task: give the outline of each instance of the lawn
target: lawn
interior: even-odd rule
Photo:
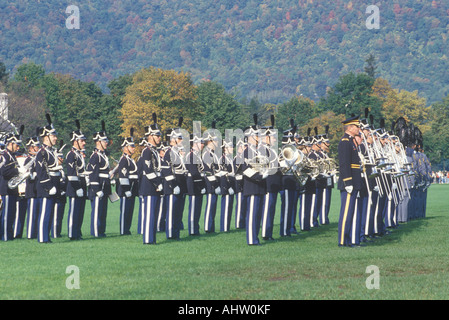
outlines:
[[[276,216],[275,235],[276,241],[264,242],[262,246],[255,247],[246,245],[245,230],[233,230],[228,233],[204,234],[198,237],[189,237],[186,230],[182,231],[180,241],[167,240],[164,233],[158,233],[158,246],[143,246],[141,236],[136,234],[137,208],[134,216],[131,236],[119,236],[118,203],[110,204],[108,216],[107,237],[96,239],[89,236],[90,220],[90,202],[87,209],[83,227],[84,241],[68,241],[66,224],[64,220],[63,238],[56,239],[50,244],[40,244],[35,240],[20,239],[0,243],[0,299],[91,299],[211,300],[282,300],[315,299],[448,299],[449,275],[447,271],[449,266],[448,205],[449,185],[431,185],[428,195],[427,218],[413,221],[402,225],[390,234],[362,248],[343,248],[337,246],[337,226],[339,207],[339,196],[336,189],[333,194],[330,224],[287,238],[279,238],[279,211]],[[368,267],[373,265],[379,268],[379,289],[368,289],[366,283],[371,274],[366,272]],[[79,289],[68,289],[65,281],[74,274],[66,271],[68,266],[76,266],[79,271]],[[219,212],[215,223],[219,230]]]

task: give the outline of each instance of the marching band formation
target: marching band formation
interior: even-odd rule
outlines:
[[[5,241],[26,237],[45,244],[61,235],[63,216],[68,202],[67,227],[70,240],[82,240],[82,227],[87,200],[91,200],[90,234],[94,237],[105,237],[109,202],[120,201],[119,231],[122,236],[130,234],[135,205],[138,205],[137,230],[145,244],[156,244],[156,233],[165,232],[166,239],[179,239],[183,224],[184,209],[188,208],[187,230],[190,236],[200,235],[200,221],[203,215],[205,233],[216,233],[217,204],[220,200],[219,232],[230,231],[233,212],[236,229],[245,229],[247,245],[260,245],[259,233],[264,241],[274,240],[273,229],[277,207],[279,207],[280,238],[329,224],[329,211],[334,184],[340,190],[341,208],[338,226],[338,246],[356,246],[389,233],[388,228],[393,228],[411,219],[425,217],[427,189],[431,181],[431,171],[429,161],[422,151],[422,135],[418,128],[400,118],[394,123],[390,132],[386,131],[383,122],[377,130],[373,125],[373,119],[365,112],[365,119],[355,116],[343,121],[345,133],[338,144],[338,162],[329,156],[329,134],[327,125],[323,134],[318,134],[317,128],[309,129],[306,136],[301,136],[292,119],[289,128],[283,132],[279,150],[273,115],[270,126],[260,126],[254,114],[254,124],[244,129],[243,134],[236,141],[235,150],[231,139],[222,139],[212,122],[212,129],[200,134],[186,136],[182,126],[183,118],[179,118],[178,127],[166,130],[164,136],[157,122],[157,116],[153,113],[153,123],[145,127],[145,135],[138,143],[144,148],[136,162],[133,156],[136,150],[133,128],[121,144],[123,154],[112,170],[107,150],[110,143],[103,121],[102,128],[92,136],[96,147],[88,159],[85,154],[86,136],[82,133],[80,122],[75,120],[76,129],[70,133],[71,148],[64,157],[62,140],[58,145],[58,135],[47,113],[47,125],[36,130],[36,136],[28,138],[25,143],[26,155],[16,155],[22,146],[23,125],[18,133],[7,134],[2,141],[0,164],[0,191],[2,202],[0,237]]]

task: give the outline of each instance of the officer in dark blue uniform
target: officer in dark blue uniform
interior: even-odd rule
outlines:
[[[21,133],[24,131],[22,126],[20,134],[8,134],[5,139],[5,143],[6,147],[2,155],[0,174],[1,178],[0,183],[0,194],[2,198],[2,205],[3,203],[0,225],[0,234],[3,241],[9,241],[14,239],[13,227],[16,214],[16,204],[19,193],[17,187],[10,189],[8,185],[9,180],[19,174],[19,165],[15,155],[19,150],[22,143]]]
[[[193,134],[190,137],[191,150],[186,156],[185,164],[187,171],[186,183],[187,185],[187,193],[189,197],[189,203],[188,226],[189,235],[199,235],[200,231],[199,222],[201,214],[203,199],[203,195],[206,193],[204,177],[204,167],[201,156],[204,145],[204,139]]]
[[[338,148],[340,174],[338,182],[338,189],[340,190],[341,200],[341,207],[338,228],[338,246],[357,246],[357,243],[352,243],[350,231],[352,227],[355,208],[356,197],[361,187],[361,181],[360,160],[354,140],[354,136],[359,134],[360,131],[359,116],[354,116],[342,121],[345,132],[339,143]]]
[[[116,187],[117,193],[120,198],[120,216],[119,225],[120,235],[130,235],[131,233],[130,229],[134,210],[136,196],[138,196],[138,170],[136,162],[132,157],[135,151],[135,145],[133,135],[135,129],[131,128],[129,137],[124,138],[121,145],[123,152],[118,164],[118,174],[119,182]]]
[[[109,145],[109,140],[106,133],[104,120],[102,122],[102,130],[95,133],[93,137],[95,144],[95,148],[89,160],[86,170],[88,174],[89,185],[88,188],[88,196],[91,202],[91,235],[95,237],[105,237],[108,202],[108,198],[111,193],[111,185],[109,160],[106,151]]]
[[[79,120],[75,120],[75,122],[77,129],[71,132],[70,137],[72,144],[71,150],[67,153],[66,158],[67,182],[66,193],[69,200],[69,206],[67,219],[68,235],[70,240],[82,240],[82,234],[81,230],[84,217],[85,207],[87,196],[87,188],[85,164],[85,150],[86,138],[80,128],[80,124]]]
[[[279,165],[279,159],[277,149],[277,136],[278,132],[275,128],[275,119],[273,114],[270,118],[272,124],[269,126],[262,127],[261,132],[263,141],[262,142],[266,150],[266,155],[269,161],[269,173],[266,179],[266,184],[267,192],[264,198],[263,214],[262,219],[261,231],[263,240],[274,240],[273,235],[273,229],[278,195],[282,188],[282,174]]]
[[[157,122],[157,117],[155,113],[153,113],[153,123],[145,128],[146,146],[142,152],[140,159],[140,171],[139,194],[143,201],[142,204],[143,209],[142,218],[143,226],[142,228],[143,244],[156,244],[157,224],[157,219],[159,211],[162,190],[161,169],[161,161],[158,149],[157,149],[161,144],[162,137],[160,128]]]
[[[247,146],[246,142],[244,142],[245,138],[238,140],[236,144],[236,154],[233,160],[233,163],[235,175],[235,229],[245,229],[247,206],[246,198],[243,194],[243,180],[242,165],[244,161],[243,155],[245,150]]]
[[[37,223],[39,211],[38,200],[37,202],[36,182],[35,159],[38,152],[41,146],[38,136],[39,132],[37,135],[33,137],[28,138],[26,142],[26,146],[28,150],[28,154],[26,160],[25,158],[24,166],[30,166],[29,170],[30,174],[28,179],[26,180],[25,197],[27,200],[27,221],[26,225],[27,237],[29,239],[36,239],[37,235]]]
[[[248,138],[248,146],[244,154],[243,175],[243,192],[247,199],[246,237],[248,245],[260,245],[258,237],[260,226],[264,197],[266,193],[266,179],[268,176],[269,172],[265,170],[261,171],[256,167],[260,162],[256,159],[266,157],[265,148],[259,148],[260,128],[257,122],[257,116],[255,113],[254,118],[254,125],[247,128],[244,131]]]
[[[61,168],[59,159],[55,147],[57,140],[57,133],[53,126],[50,115],[46,114],[48,125],[42,128],[41,127],[40,135],[42,146],[36,157],[36,161],[35,165],[37,185],[36,186],[37,194],[40,204],[40,213],[38,223],[38,233],[37,240],[41,243],[48,243],[52,242],[49,238],[52,220],[54,214],[54,210],[56,198],[60,193]]]

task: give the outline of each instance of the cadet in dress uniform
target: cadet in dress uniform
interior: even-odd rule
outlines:
[[[266,127],[262,127],[262,138],[266,140],[263,143],[266,149],[267,155],[269,162],[269,174],[266,180],[267,193],[264,198],[263,214],[262,219],[261,231],[263,240],[273,240],[273,228],[278,194],[282,188],[282,174],[279,167],[279,160],[277,150],[277,131],[275,128],[275,122],[274,115],[271,115],[271,126]]]
[[[210,130],[206,131],[204,139],[206,144],[203,150],[202,159],[204,165],[204,169],[206,186],[206,204],[204,218],[204,228],[206,233],[211,233],[215,232],[215,221],[218,195],[221,195],[220,183],[216,175],[219,170],[219,159],[215,151],[218,146],[218,137],[216,136],[214,131],[215,127],[215,122],[213,122]]]
[[[292,231],[297,232],[294,228],[296,217],[295,199],[297,196],[297,180],[294,175],[293,163],[287,163],[281,154],[279,157],[279,166],[282,167],[283,173],[281,180],[281,189],[279,192],[281,201],[280,224],[280,236],[282,237],[291,236]],[[282,149],[286,147],[295,149],[296,148],[294,135],[295,137],[296,127],[293,122],[293,119],[290,119],[290,123],[291,127],[283,132],[282,143]]]
[[[72,147],[66,156],[67,184],[66,193],[69,200],[69,207],[67,219],[68,234],[69,240],[78,240],[82,239],[82,234],[81,230],[84,217],[86,199],[87,197],[87,186],[85,164],[85,150],[86,138],[80,128],[80,123],[78,119],[75,122],[77,129],[71,132],[70,136],[70,140],[72,143]]]
[[[200,231],[199,222],[201,214],[203,199],[203,195],[206,193],[204,177],[204,166],[202,162],[201,153],[204,146],[204,141],[202,138],[192,134],[190,138],[191,148],[190,152],[186,156],[185,165],[188,173],[186,178],[187,188],[187,193],[189,197],[189,203],[188,226],[189,235],[199,235]]]
[[[358,245],[352,243],[350,231],[352,226],[355,207],[356,198],[361,186],[360,160],[354,140],[354,136],[359,134],[359,116],[354,116],[343,121],[345,132],[339,143],[338,148],[340,174],[338,182],[338,189],[340,190],[341,200],[341,207],[338,228],[338,246],[349,246]]]
[[[42,128],[41,127],[40,136],[42,143],[42,147],[36,156],[35,166],[37,183],[36,188],[39,201],[40,211],[38,222],[38,233],[37,240],[41,243],[50,243],[50,233],[52,220],[54,213],[54,209],[56,198],[60,193],[61,168],[55,146],[57,141],[57,133],[53,126],[50,115],[46,114],[48,125]]]
[[[157,123],[157,118],[155,113],[153,113],[153,123],[145,128],[145,133],[147,144],[142,152],[140,160],[141,164],[140,184],[139,185],[139,194],[142,198],[143,202],[142,204],[143,210],[142,218],[143,224],[142,228],[143,244],[156,244],[157,224],[157,218],[159,212],[162,188],[161,171],[161,161],[158,149],[157,149],[161,144],[161,140],[162,138],[160,129]]]
[[[366,242],[374,236],[374,210],[372,209],[377,199],[377,194],[374,190],[375,182],[374,178],[370,177],[372,173],[372,164],[369,156],[369,152],[368,148],[372,148],[373,139],[371,132],[372,128],[368,121],[367,117],[366,117],[360,121],[361,131],[360,140],[358,143],[359,156],[361,160],[362,178],[362,186],[360,192],[360,196],[357,209],[360,213],[361,218],[360,241],[362,242]]]
[[[313,178],[308,174],[305,180],[303,192],[301,196],[301,214],[300,223],[302,231],[310,231],[312,227],[317,226],[313,224],[314,203],[315,205],[316,187],[315,178]],[[314,160],[315,156],[312,151],[313,141],[314,140],[312,136],[310,136],[311,130],[309,127],[307,135],[304,139],[304,147],[303,152],[305,156]]]
[[[88,177],[89,184],[88,189],[88,197],[91,202],[91,228],[90,232],[93,237],[105,237],[108,202],[108,198],[111,193],[111,185],[109,160],[106,151],[109,144],[109,140],[106,133],[104,120],[102,123],[102,130],[97,132],[92,136],[95,143],[95,148],[89,160],[86,170]]]
[[[123,152],[118,164],[118,174],[119,182],[117,185],[117,193],[120,198],[120,214],[119,225],[120,235],[131,235],[130,231],[135,204],[135,199],[138,194],[138,170],[137,165],[132,156],[135,151],[135,145],[133,135],[134,129],[131,128],[129,137],[124,138],[121,145]]]
[[[61,237],[62,225],[63,215],[64,215],[67,198],[66,197],[67,179],[64,171],[62,165],[64,158],[62,151],[65,146],[62,139],[60,142],[60,147],[54,151],[58,159],[60,176],[60,188],[55,199],[55,204],[52,224],[51,231],[51,237],[56,238]]]
[[[182,152],[182,145],[183,137],[179,130],[182,123],[182,116],[178,123],[178,128],[168,129],[166,135],[169,140],[170,146],[166,151],[162,163],[161,175],[164,181],[163,188],[166,204],[166,239],[179,239],[182,226],[182,216],[184,208],[184,198],[186,191],[186,182],[184,174],[186,173]]]
[[[257,157],[266,157],[265,148],[259,148],[260,128],[257,122],[257,115],[254,113],[254,125],[247,128],[244,131],[248,138],[248,146],[244,154],[245,161],[243,165],[243,191],[245,196],[247,196],[246,236],[248,245],[260,245],[258,237],[260,226],[264,197],[266,193],[266,179],[268,176],[268,171],[259,172],[257,168],[253,167],[253,164],[257,164]]]
[[[142,152],[137,161],[138,173],[138,181],[139,189],[140,190],[142,182],[142,163],[143,161],[142,156],[143,152],[148,145],[147,139],[145,136],[141,138],[139,142],[139,146],[143,148]],[[142,235],[143,221],[144,210],[143,201],[143,196],[141,195],[139,190],[139,199],[138,198],[139,204],[138,215],[137,230],[137,234],[138,234]]]
[[[324,190],[326,186],[326,178],[321,174],[315,178],[315,192],[312,198],[312,206],[310,219],[310,223],[311,227],[319,227],[318,218],[320,213],[323,209],[323,198]],[[314,128],[315,136],[312,136],[312,145],[311,150],[309,154],[309,158],[314,159],[312,160],[318,161],[324,158],[323,154],[320,147],[321,139],[318,135],[317,127]]]
[[[26,146],[28,150],[28,154],[23,166],[28,166],[31,161],[33,163],[29,169],[30,173],[30,177],[26,180],[25,197],[27,200],[27,225],[26,223],[27,237],[29,239],[36,239],[37,235],[37,223],[39,211],[38,200],[37,202],[36,182],[35,159],[38,152],[41,146],[38,136],[34,136],[27,139]]]
[[[233,164],[233,153],[232,142],[224,141],[222,147],[222,155],[219,161],[219,171],[217,175],[219,179],[220,183],[221,195],[221,204],[220,227],[220,232],[226,232],[230,231],[230,227],[232,215],[234,200],[235,176]]]
[[[16,205],[19,193],[18,188],[10,189],[8,185],[9,180],[19,174],[19,165],[15,155],[19,150],[22,143],[21,134],[17,135],[11,133],[6,136],[5,141],[6,147],[2,155],[2,165],[0,169],[0,174],[1,178],[0,185],[0,194],[2,198],[2,206],[0,226],[0,234],[3,241],[9,241],[14,239],[13,227],[16,214]],[[22,126],[21,132],[23,132],[23,128]]]
[[[233,161],[235,176],[235,229],[245,229],[246,218],[247,206],[247,202],[245,197],[243,194],[243,180],[242,165],[244,161],[243,154],[248,144],[243,139],[239,139],[236,144],[236,154]]]
[[[334,173],[332,173],[326,177],[326,186],[323,195],[323,207],[320,211],[319,220],[319,224],[324,225],[329,224],[329,215],[332,196],[332,190],[334,187]],[[320,147],[322,151],[323,158],[329,159],[330,148],[330,142],[328,132],[329,128],[328,124],[325,128],[327,132],[321,136],[321,140]]]

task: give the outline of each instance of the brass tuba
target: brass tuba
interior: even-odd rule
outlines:
[[[305,155],[293,145],[287,145],[282,148],[281,153],[281,157],[285,162],[286,166],[282,166],[282,170],[281,168],[282,173],[284,173],[291,169],[293,169],[293,171],[296,171],[298,166],[300,166],[303,161],[305,157]]]
[[[31,168],[33,165],[35,161],[36,157],[35,157],[25,165],[20,167],[19,174],[11,178],[8,182],[8,188],[10,189],[14,189],[16,188],[31,175]]]

